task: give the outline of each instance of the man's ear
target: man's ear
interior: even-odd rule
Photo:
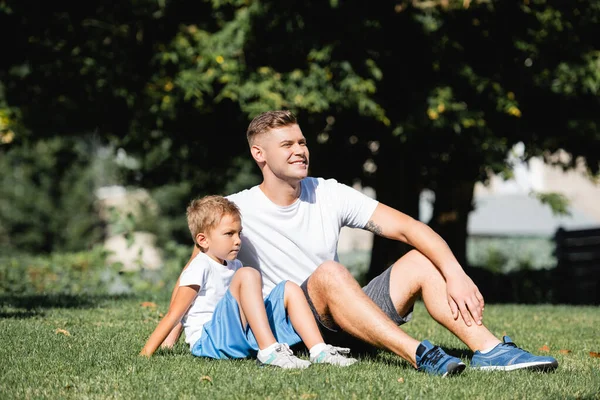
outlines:
[[[258,145],[252,145],[250,150],[251,150],[252,157],[254,158],[257,163],[264,162],[264,152],[262,148]]]
[[[207,237],[204,233],[200,232],[202,233],[198,233],[195,238],[196,243],[202,250],[206,250],[208,247],[208,241]]]

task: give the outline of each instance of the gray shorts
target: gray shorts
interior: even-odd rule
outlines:
[[[370,298],[381,308],[388,317],[398,325],[402,325],[412,319],[413,308],[412,307],[406,315],[402,316],[398,314],[392,301],[390,295],[390,284],[391,266],[372,280],[362,288],[365,293]],[[322,334],[327,343],[336,344],[335,334],[343,334],[343,332],[332,319],[318,314],[308,293],[307,286],[308,279],[303,282],[301,286],[314,317],[318,324]]]

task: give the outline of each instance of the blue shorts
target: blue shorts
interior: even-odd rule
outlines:
[[[204,324],[201,337],[192,347],[191,351],[194,356],[221,359],[229,359],[255,357],[259,349],[253,333],[248,326],[242,327],[240,312],[237,302],[228,289],[225,295],[216,306],[212,320]],[[292,326],[284,306],[285,281],[281,281],[264,300],[267,315],[271,329],[277,341],[281,343],[285,343],[292,346],[302,341]]]

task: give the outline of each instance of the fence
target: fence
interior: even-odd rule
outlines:
[[[600,304],[600,293],[598,292],[600,279],[600,228],[596,229],[574,230],[569,231],[562,229],[557,230],[555,237],[556,247],[557,267],[555,272],[556,278],[555,286],[557,294],[557,301],[561,303],[576,304]]]
[[[600,228],[595,229],[575,230],[568,231],[563,229],[558,229],[554,238],[556,246],[555,254],[557,259],[557,268],[537,270],[523,270],[506,273],[495,273],[480,267],[464,267],[467,273],[477,285],[488,303],[540,303],[586,305],[600,305]]]

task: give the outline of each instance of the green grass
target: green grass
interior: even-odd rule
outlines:
[[[395,356],[383,352],[346,369],[319,365],[300,372],[257,367],[253,360],[219,361],[194,358],[182,341],[173,351],[157,353],[151,360],[136,356],[167,305],[167,299],[154,300],[159,306],[155,309],[140,306],[142,301],[154,299],[122,298],[42,297],[33,298],[0,298],[0,398],[99,399],[188,399],[196,398],[219,399],[285,398],[306,399],[378,399],[382,398],[424,399],[600,399],[600,358],[591,357],[589,352],[600,352],[600,309],[596,307],[486,305],[486,324],[498,335],[509,334],[520,346],[538,353],[544,344],[550,348],[549,354],[559,359],[559,369],[553,373],[517,371],[508,373],[468,371],[457,377],[444,379],[420,373]],[[429,318],[422,304],[418,303],[415,309],[415,319],[404,328],[416,338],[426,338],[461,356],[467,361],[471,354],[463,344]],[[56,332],[61,328],[70,334]],[[571,350],[567,355],[559,350]]]

